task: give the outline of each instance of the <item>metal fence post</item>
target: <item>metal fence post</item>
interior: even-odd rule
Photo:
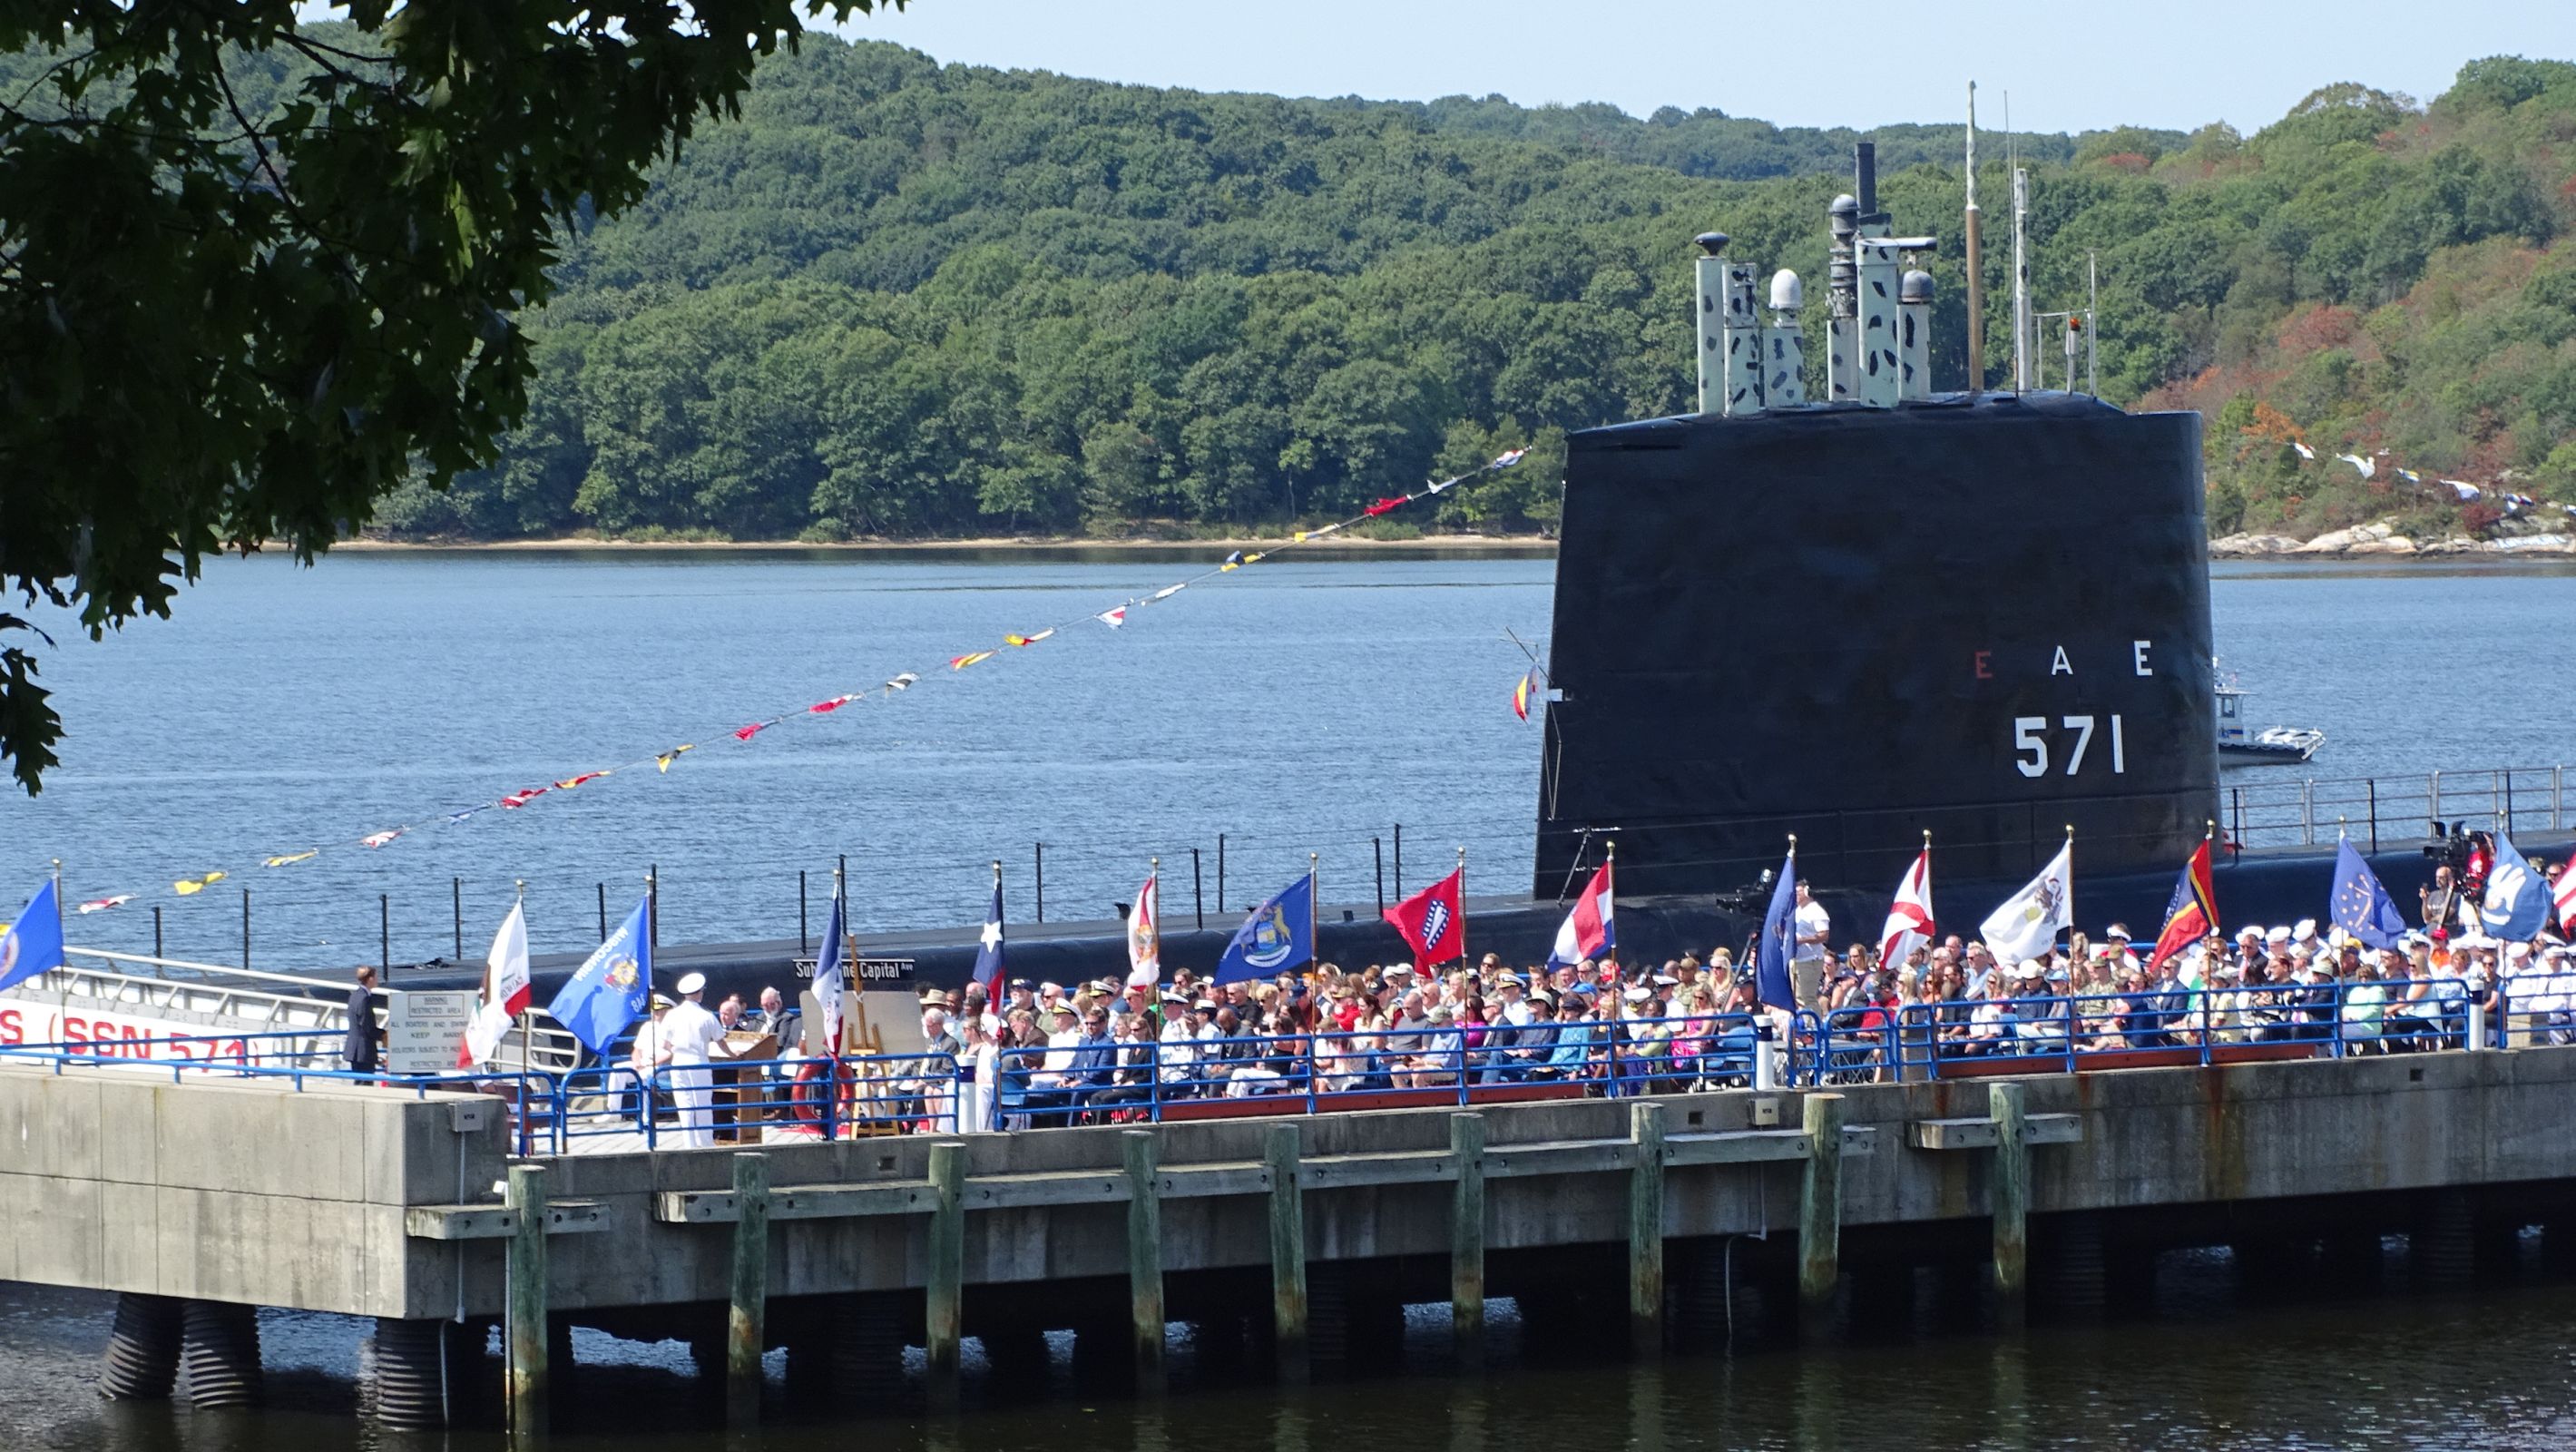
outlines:
[[[799,956],[811,951],[808,909],[809,895],[808,872],[804,869],[799,869]],[[603,883],[602,939],[606,938],[604,908],[604,887]]]
[[[463,958],[461,887],[461,877],[453,877],[451,881],[454,937],[453,946],[455,960],[461,963]]]
[[[1402,830],[1401,823],[1397,821],[1393,827],[1394,892],[1399,900],[1403,897],[1402,857]]]
[[[243,888],[241,896],[242,911],[241,920],[241,953],[242,967],[247,971],[251,966],[251,905],[249,889]]]
[[[380,894],[380,977],[390,980],[390,939],[389,894]]]
[[[2379,850],[2378,827],[2376,816],[2376,788],[2375,777],[2366,781],[2368,797],[2369,830],[2372,854],[2376,855]]]
[[[2441,771],[2435,770],[2428,775],[2428,816],[2435,821],[2441,820],[2443,815],[2441,796]]]
[[[1204,930],[1204,900],[1201,864],[1201,849],[1194,845],[1191,849],[1193,896],[1195,925],[1197,929]]]
[[[1034,898],[1035,922],[1044,923],[1044,892],[1043,841],[1034,843]]]
[[[1221,916],[1225,912],[1227,865],[1227,834],[1219,833],[1217,839],[1217,895],[1219,899]]]
[[[1386,873],[1382,837],[1372,836],[1373,861],[1375,865],[1376,896],[1378,911],[1383,914],[1386,904]]]
[[[2315,840],[2313,807],[2315,783],[2313,777],[2301,780],[2300,799],[2302,845],[2314,845]]]

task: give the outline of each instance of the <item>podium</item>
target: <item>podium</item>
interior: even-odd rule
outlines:
[[[776,1036],[763,1031],[737,1030],[724,1034],[719,1051],[710,1055],[713,1083],[712,1095],[715,1142],[722,1144],[753,1144],[761,1141],[761,1126],[775,1113],[767,1066],[737,1064],[730,1061],[769,1061],[779,1056]]]

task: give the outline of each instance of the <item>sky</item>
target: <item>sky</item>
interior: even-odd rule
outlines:
[[[2128,124],[2184,129],[2223,119],[2249,132],[2273,121],[2320,85],[2349,80],[2430,100],[2467,60],[2500,53],[2576,61],[2576,3],[2566,0],[2171,0],[2111,4],[1888,4],[1869,51],[1848,44],[1850,83],[1830,90],[1818,84],[1828,52],[1825,16],[1864,14],[1865,4],[1743,7],[1706,0],[1303,0],[1290,4],[1213,0],[1127,0],[1085,5],[1056,0],[911,0],[909,10],[854,17],[843,33],[894,40],[940,59],[1188,89],[1398,99],[1500,93],[1523,105],[1605,101],[1641,117],[1666,104],[1807,127],[1956,119],[1968,80],[1979,82],[1979,124],[2000,129],[2008,90],[2016,129],[2072,132]]]

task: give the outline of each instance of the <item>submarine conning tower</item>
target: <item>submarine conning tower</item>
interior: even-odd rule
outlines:
[[[1795,833],[1800,874],[1820,886],[1889,889],[1931,833],[1937,882],[2018,881],[2046,862],[2073,828],[2078,875],[2178,868],[2217,816],[2211,631],[2198,414],[2133,414],[2077,393],[1932,392],[1928,376],[1931,278],[1901,265],[1934,239],[1892,237],[1863,148],[1856,192],[1833,204],[1825,399],[1806,398],[1796,275],[1771,280],[1772,323],[1754,316],[1754,267],[1728,258],[1723,233],[1699,237],[1700,413],[1581,431],[1569,439],[1550,651],[1534,894],[1554,899],[1615,840],[1622,895],[1737,892],[1776,866]]]

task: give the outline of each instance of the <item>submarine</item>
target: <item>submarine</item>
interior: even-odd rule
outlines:
[[[2325,916],[2335,845],[2247,848],[2230,829],[2221,788],[2199,415],[2129,412],[2072,389],[1986,389],[1975,343],[1966,390],[1931,389],[1932,278],[1905,265],[1937,239],[1897,235],[1876,201],[1873,153],[1856,146],[1853,191],[1830,205],[1823,397],[1807,397],[1803,284],[1791,270],[1768,279],[1715,231],[1696,237],[1697,409],[1569,436],[1536,798],[1534,872],[1527,894],[1467,900],[1467,943],[1521,966],[1543,961],[1572,895],[1615,846],[1620,959],[1632,964],[1750,944],[1776,873],[1796,873],[1833,917],[1833,942],[1875,942],[1897,879],[1928,843],[1941,933],[1965,936],[2072,838],[2077,925],[2123,923],[2152,939],[2184,862],[2212,840],[2218,909],[2226,927]],[[944,930],[855,935],[859,987],[879,993],[964,985],[977,957],[980,924]],[[1126,975],[1123,923],[1008,925],[1009,975],[1068,983]],[[811,977],[811,946],[794,941],[656,947],[658,978],[703,972],[717,996]],[[1374,905],[1318,907],[1317,955],[1343,965],[1398,961],[1408,950]],[[2416,839],[2382,844],[2374,821],[2370,865],[2401,904],[2431,879],[2435,854]],[[1232,923],[1161,935],[1166,967],[1212,968]],[[2025,386],[2032,334],[2016,179],[2014,369]],[[397,970],[402,986],[475,982],[474,973],[431,963]],[[541,1001],[582,961],[564,953],[534,962]],[[2533,839],[2526,851],[2565,855],[2568,842]]]

